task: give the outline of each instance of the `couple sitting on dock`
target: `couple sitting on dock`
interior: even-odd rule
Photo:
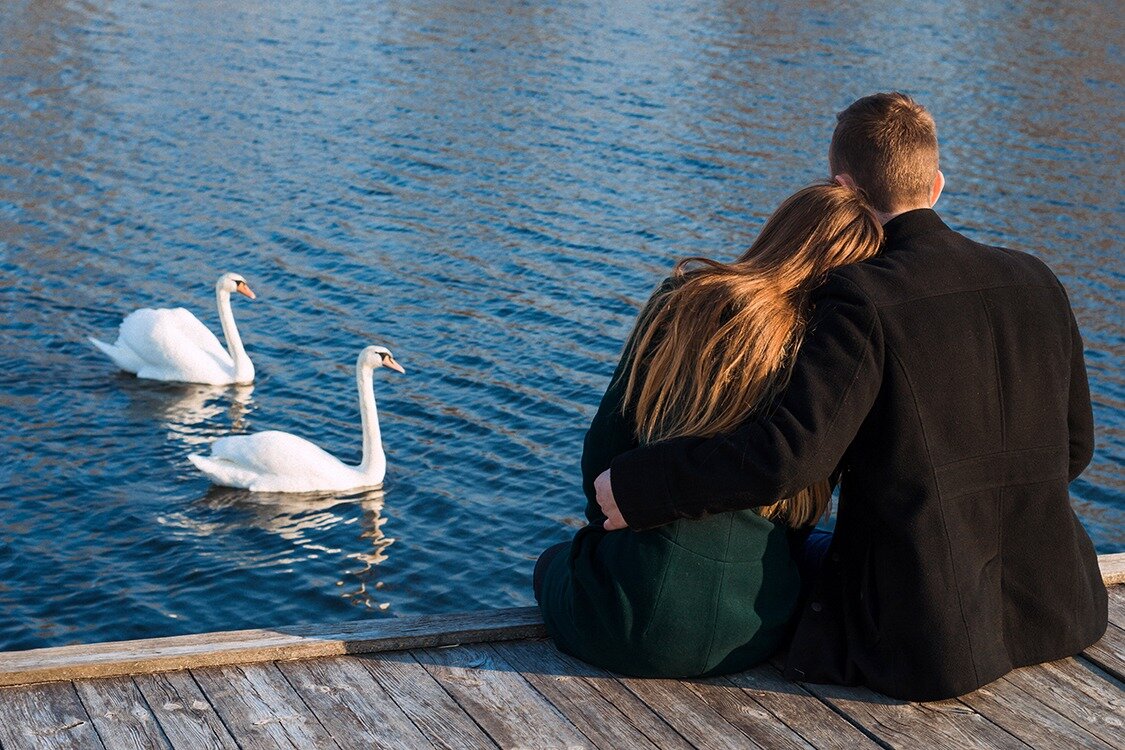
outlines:
[[[699,259],[682,260],[641,311],[585,440],[582,467],[589,525],[542,555],[535,569],[535,591],[549,632],[561,650],[615,671],[638,676],[689,677],[742,671],[783,649],[784,673],[792,680],[865,685],[898,699],[931,700],[966,694],[1018,667],[1072,656],[1102,637],[1107,621],[1106,596],[1092,543],[1069,505],[1068,485],[1092,458],[1093,426],[1082,342],[1063,287],[1044,263],[1024,253],[979,244],[950,229],[932,209],[944,186],[933,119],[924,108],[903,94],[878,94],[858,100],[840,113],[828,153],[833,182],[802,189],[776,209],[751,247],[732,264]],[[840,492],[834,534],[813,528],[826,513],[834,487]]]

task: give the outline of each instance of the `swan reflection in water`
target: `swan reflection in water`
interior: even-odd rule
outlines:
[[[167,523],[191,528],[196,534],[205,535],[255,528],[275,534],[306,553],[305,558],[340,556],[355,561],[357,566],[344,570],[336,585],[341,591],[340,596],[354,605],[385,611],[391,604],[376,600],[375,592],[383,587],[383,582],[377,580],[378,566],[387,559],[386,549],[396,540],[385,535],[382,528],[386,521],[381,514],[385,502],[382,488],[343,494],[262,493],[214,486],[195,504],[210,511],[221,511],[227,522],[209,523],[180,514],[166,518]],[[357,545],[353,550],[329,547],[318,542],[314,535],[339,526],[358,526]],[[355,507],[359,510],[358,520],[352,511]]]
[[[208,445],[218,436],[246,431],[248,416],[253,408],[253,385],[218,386],[198,384],[162,383],[151,381],[139,381],[131,376],[124,375],[120,378],[126,382],[124,389],[128,396],[127,414],[134,423],[138,424],[155,421],[165,430],[167,439],[191,446]],[[226,421],[216,421],[225,415]]]

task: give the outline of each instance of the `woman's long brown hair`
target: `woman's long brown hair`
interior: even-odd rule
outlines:
[[[807,187],[785,200],[768,220],[758,238],[740,258],[729,264],[702,258],[686,258],[676,265],[671,282],[658,289],[640,314],[625,350],[632,355],[623,407],[632,411],[637,437],[643,444],[683,436],[712,436],[733,430],[759,409],[771,403],[784,387],[789,365],[803,337],[811,293],[833,268],[875,256],[882,242],[882,227],[873,211],[856,191],[836,184],[819,184]],[[814,523],[826,512],[831,493],[826,480],[759,510],[762,515],[796,527]]]

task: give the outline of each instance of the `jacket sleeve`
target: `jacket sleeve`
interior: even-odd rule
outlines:
[[[1086,368],[1084,358],[1084,345],[1074,316],[1068,305],[1071,330],[1071,369],[1069,381],[1068,408],[1069,452],[1069,481],[1078,477],[1091,461],[1094,447],[1093,415]]]
[[[745,423],[732,433],[709,438],[679,438],[633,449],[617,457],[611,464],[611,480],[615,499],[628,525],[636,530],[654,527],[682,518],[696,518],[713,513],[744,509],[770,504],[832,474],[873,404],[882,382],[883,340],[876,307],[856,285],[840,275],[832,275],[813,297],[814,314],[793,367],[789,384],[774,409]]]

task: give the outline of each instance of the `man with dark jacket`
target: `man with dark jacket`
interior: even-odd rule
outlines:
[[[1032,255],[979,244],[948,228],[932,209],[943,187],[934,121],[925,109],[903,94],[877,94],[859,100],[840,113],[828,156],[835,179],[863,191],[884,221],[885,247],[878,257],[834,271],[816,295],[814,313],[786,390],[775,408],[722,437],[670,439],[623,454],[595,482],[608,529],[655,527],[674,520],[765,505],[830,476],[839,476],[840,494],[836,526],[798,619],[784,670],[790,679],[865,685],[894,697],[916,700],[943,699],[972,691],[1015,668],[1074,655],[1100,638],[1107,625],[1107,604],[1093,545],[1069,504],[1068,485],[1092,458],[1093,426],[1082,342],[1063,287],[1049,269]]]

